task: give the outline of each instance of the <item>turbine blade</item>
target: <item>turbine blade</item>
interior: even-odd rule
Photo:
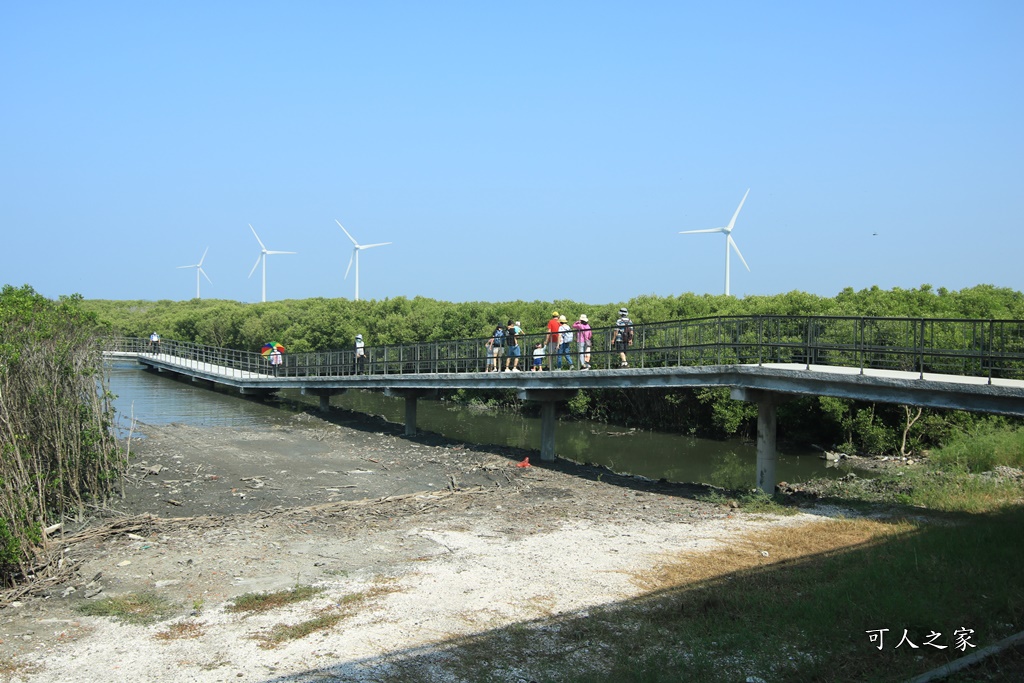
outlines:
[[[205,272],[205,270],[204,272],[200,266],[199,271],[211,284],[213,284],[212,281]]]
[[[352,242],[354,246],[358,247],[359,246],[355,239],[351,235],[336,218],[335,221]]]
[[[265,252],[266,248],[260,239],[258,235],[250,223],[249,226],[261,247],[261,250]]]
[[[365,249],[392,244],[391,242],[386,242],[388,243],[379,243],[366,245],[362,245],[358,248]]]
[[[298,252],[288,251],[268,251],[266,252],[268,255],[275,254],[295,254]]]
[[[678,234],[686,234],[709,233],[718,233],[727,232],[727,228],[716,228],[712,229],[706,229],[698,230],[682,231]]]
[[[198,267],[197,265],[193,264],[194,265],[190,265],[175,267],[178,269],[187,268]]]
[[[197,265],[197,267],[201,267],[202,263],[203,263],[208,252],[208,247],[207,247],[202,257]]]
[[[345,272],[345,275],[343,279],[347,279],[350,270],[354,260],[358,247],[354,248],[347,268]]]
[[[739,257],[749,273],[750,269],[733,238],[729,235],[727,239],[729,244],[735,252]]]
[[[257,258],[256,262],[253,267],[248,276],[250,279],[258,266],[259,266],[261,258],[263,257],[263,253]]]
[[[727,228],[727,232],[731,232],[734,226],[736,220],[749,193],[749,187],[742,199],[731,220]]]

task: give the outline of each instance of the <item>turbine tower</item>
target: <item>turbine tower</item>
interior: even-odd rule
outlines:
[[[713,233],[724,233],[727,238],[726,244],[725,265],[725,295],[730,295],[730,249],[734,250],[741,260],[744,266],[750,271],[750,269],[731,235],[733,229],[737,218],[749,192],[749,187],[745,194],[727,227],[718,228],[686,231],[681,231],[680,234]]]
[[[297,252],[285,251],[268,251],[250,223],[249,226],[261,247],[261,253],[258,257],[255,264],[248,277],[251,277],[262,260],[262,301],[266,303],[266,256],[277,254],[294,254]]]
[[[201,267],[208,251],[208,246],[200,260],[197,264],[176,267],[179,268],[196,268],[196,298],[200,299],[200,274],[208,280],[212,285],[212,281]]]
[[[346,235],[350,239],[354,246],[352,254],[344,278],[346,280],[354,260],[355,266],[355,300],[359,301],[359,251],[365,249],[392,244],[391,242],[383,243],[378,243],[366,245],[361,245],[354,239],[336,218],[336,222]]]

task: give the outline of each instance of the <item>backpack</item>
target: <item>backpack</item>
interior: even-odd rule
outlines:
[[[497,327],[493,335],[493,348],[499,348],[504,346],[505,338],[505,331],[503,328]]]
[[[619,328],[619,341],[628,344],[633,341],[634,332],[633,328],[633,324],[631,320],[627,318],[624,318],[619,320],[616,324]]]
[[[507,346],[512,347],[517,346],[516,334],[516,330],[515,326],[508,326],[505,331],[505,342]]]

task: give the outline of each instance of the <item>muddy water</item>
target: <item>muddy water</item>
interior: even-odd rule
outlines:
[[[682,435],[628,429],[585,421],[562,421],[556,427],[556,454],[575,461],[603,465],[614,471],[679,482],[701,482],[729,486],[754,485],[756,450],[754,443],[737,440],[718,441]],[[285,391],[280,402],[267,404],[228,391],[212,390],[145,371],[133,363],[110,364],[108,377],[122,425],[126,425],[133,413],[137,421],[160,424],[179,422],[200,426],[253,426],[281,421],[310,399]],[[418,408],[418,428],[461,441],[540,450],[540,419],[503,412],[421,399]],[[404,400],[369,391],[352,391],[331,398],[331,406],[381,416],[393,422],[404,422]],[[827,466],[815,451],[780,451],[776,477],[780,481],[797,482],[816,477],[838,476],[845,471]]]

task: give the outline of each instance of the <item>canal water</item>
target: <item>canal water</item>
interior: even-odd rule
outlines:
[[[556,455],[581,463],[596,463],[616,472],[678,482],[697,482],[732,487],[755,484],[756,444],[738,440],[719,441],[683,435],[633,430],[595,422],[581,421],[560,421],[556,428]],[[298,392],[282,392],[280,401],[265,403],[231,391],[206,389],[187,381],[177,381],[144,370],[131,361],[108,364],[108,377],[122,433],[132,419],[151,424],[184,423],[199,426],[263,426],[287,421],[293,413],[315,404],[318,399],[299,396]],[[417,428],[460,441],[536,450],[540,449],[540,419],[499,411],[423,399],[418,403]],[[832,477],[844,474],[845,470],[828,466],[816,451],[779,451],[777,481],[799,482],[818,477]],[[404,399],[384,397],[383,393],[359,390],[332,397],[331,406],[374,415],[399,423],[404,421]]]

